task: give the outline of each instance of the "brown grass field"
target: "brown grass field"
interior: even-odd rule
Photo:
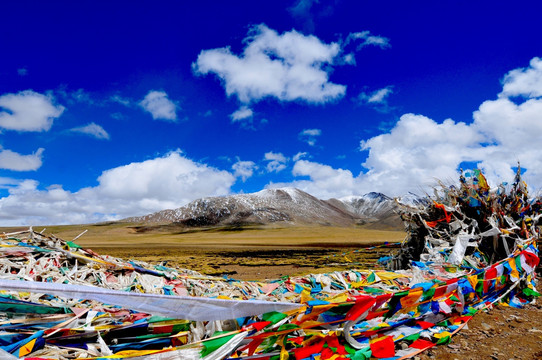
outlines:
[[[85,230],[89,230],[75,242],[82,246],[92,249],[98,253],[128,259],[157,263],[166,262],[168,266],[186,268],[210,275],[228,275],[234,278],[255,280],[272,279],[286,275],[297,275],[358,267],[374,267],[378,258],[389,253],[390,247],[385,247],[361,252],[356,250],[374,245],[398,242],[404,239],[405,233],[401,231],[391,231],[368,229],[360,227],[285,227],[257,226],[238,228],[229,227],[188,229],[170,225],[150,227],[123,223],[58,226],[46,226],[44,233],[53,234],[65,240],[71,240]],[[17,231],[25,228],[0,228],[2,232]],[[40,231],[45,227],[35,226],[33,230]]]

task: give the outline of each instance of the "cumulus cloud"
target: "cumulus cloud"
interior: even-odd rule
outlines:
[[[249,108],[246,106],[241,106],[238,110],[231,114],[231,118],[233,122],[244,120],[252,117],[253,115],[253,111]]]
[[[237,97],[241,103],[246,104],[258,101],[267,97],[272,97],[282,101],[304,101],[310,103],[324,103],[344,96],[346,87],[329,81],[328,69],[341,50],[337,43],[326,44],[313,35],[306,36],[294,30],[280,34],[262,24],[254,27],[250,30],[248,37],[244,40],[247,45],[241,55],[236,55],[232,53],[229,47],[206,50],[201,52],[193,66],[195,73],[203,75],[213,73],[222,80],[227,95]]]
[[[340,197],[350,195],[360,195],[373,191],[379,191],[391,196],[401,195],[410,191],[419,192],[420,189],[435,185],[437,179],[448,180],[457,178],[457,167],[463,161],[472,161],[485,155],[486,149],[479,146],[484,137],[471,126],[451,120],[447,120],[440,124],[422,115],[405,114],[389,133],[379,135],[361,143],[361,149],[370,152],[364,164],[369,171],[355,175],[348,169],[334,168],[328,165],[301,159],[294,164],[292,174],[297,177],[309,177],[309,180],[296,180],[290,184],[274,184],[274,186],[294,186],[321,198]]]
[[[349,170],[333,168],[329,165],[298,159],[293,168],[293,176],[309,177],[309,180],[296,180],[288,184],[273,184],[273,186],[295,186],[323,198],[355,194],[359,195],[372,191],[379,191],[392,196],[402,195],[410,191],[418,193],[429,190],[440,180],[450,184],[457,181],[460,167],[465,164],[474,164],[485,172],[491,185],[495,186],[504,181],[512,182],[518,160],[525,170],[523,177],[534,191],[542,188],[542,150],[537,146],[542,130],[542,100],[537,90],[542,84],[540,73],[540,59],[534,58],[528,68],[513,70],[504,77],[503,90],[497,99],[483,102],[473,114],[473,121],[469,124],[448,119],[440,122],[418,114],[406,114],[388,131],[360,143],[360,149],[369,153],[363,164],[365,170],[356,175]],[[509,99],[520,95],[525,99],[518,103]]]
[[[32,154],[28,155],[23,155],[13,151],[6,149],[0,149],[0,168],[3,169],[15,171],[34,171],[40,168],[42,164],[42,156],[44,149],[40,148]]]
[[[461,122],[457,123],[450,119],[440,123],[421,115],[405,114],[389,132],[361,142],[361,149],[370,152],[363,165],[369,170],[363,177],[364,188],[395,195],[415,190],[415,187],[433,185],[437,177],[444,180],[457,178],[457,166],[464,161],[474,161],[485,156],[487,151],[479,145],[485,138],[471,126]]]
[[[360,195],[369,192],[359,187],[363,185],[360,177],[355,177],[351,171],[346,169],[336,169],[328,165],[306,160],[297,160],[291,173],[295,176],[307,177],[310,179],[304,180],[297,180],[287,183],[271,183],[266,186],[267,188],[288,187],[295,187],[321,199],[338,198],[351,195]]]
[[[299,139],[302,141],[306,142],[308,145],[313,146],[316,144],[317,137],[321,135],[321,130],[319,129],[305,129],[299,133]]]
[[[285,169],[288,158],[286,157],[281,153],[267,152],[264,156],[264,160],[268,162],[266,168],[269,172],[277,172],[277,173]]]
[[[526,170],[523,177],[530,185],[537,189],[542,188],[542,153],[536,145],[539,140],[542,129],[542,120],[539,116],[542,112],[542,99],[529,99],[518,105],[506,98],[500,98],[496,100],[484,102],[474,114],[474,120],[473,127],[484,135],[486,144],[484,148],[488,154],[483,158],[479,159],[480,165],[496,182],[511,180],[512,168],[518,160]]]
[[[526,68],[515,69],[506,74],[503,80],[503,92],[499,95],[508,97],[513,96],[538,97],[542,96],[542,59],[535,57],[530,62],[530,66]]]
[[[118,219],[181,206],[193,200],[206,196],[216,196],[228,194],[235,180],[234,176],[229,172],[195,162],[187,158],[178,150],[164,156],[140,162],[133,163],[104,171],[98,179],[98,186],[83,188],[76,192],[67,191],[59,185],[54,185],[42,190],[37,181],[28,179],[8,188],[9,195],[0,199],[0,218],[3,224],[12,225],[85,223]]]
[[[169,202],[173,201],[185,203],[194,198],[211,195],[227,193],[234,179],[230,173],[225,171],[219,171],[209,166],[196,163],[182,155],[178,150],[163,157],[131,164],[104,171],[98,179],[100,194],[110,197],[129,199],[145,199],[160,202]]]
[[[242,161],[238,158],[236,164],[235,162],[232,166],[233,171],[234,169],[234,176],[237,177],[241,177],[242,181],[244,182],[249,178],[253,176],[254,170],[258,169],[257,168],[257,165],[252,161]]]
[[[144,98],[139,104],[142,108],[150,113],[155,120],[159,120],[176,121],[177,117],[176,111],[178,106],[168,98],[167,93],[160,91],[151,90]]]
[[[340,169],[335,169],[328,165],[321,164],[305,160],[300,160],[295,163],[292,172],[294,176],[308,176],[311,180],[302,180],[296,182],[296,187],[300,188],[305,191],[318,197],[323,199],[335,197],[340,197],[350,195],[357,192],[357,181],[350,170]]]
[[[47,131],[51,128],[53,121],[63,113],[64,107],[54,104],[54,100],[51,96],[47,96],[30,90],[26,90],[15,94],[7,94],[0,96],[0,128],[17,131],[37,131],[35,132]]]
[[[84,126],[83,126],[70,129],[70,131],[83,134],[99,139],[109,140],[110,136],[101,126],[96,124],[93,122]]]
[[[474,121],[468,124],[446,120],[441,124],[422,116],[410,114],[403,115],[390,132],[370,139],[361,143],[361,148],[370,152],[363,165],[370,171],[363,175],[364,188],[399,194],[406,191],[412,191],[412,184],[433,185],[435,178],[457,180],[458,168],[465,162],[474,163],[485,171],[490,183],[494,186],[503,181],[512,181],[516,162],[520,161],[525,169],[524,179],[535,189],[542,188],[542,152],[535,146],[542,131],[542,119],[539,115],[542,111],[542,99],[528,99],[517,105],[506,97],[485,101],[473,115]]]
[[[26,76],[28,74],[28,70],[25,68],[21,68],[17,69],[17,71],[18,75],[22,76]]]
[[[23,181],[21,180],[12,178],[4,177],[0,177],[0,189],[8,189],[13,186],[18,185]]]

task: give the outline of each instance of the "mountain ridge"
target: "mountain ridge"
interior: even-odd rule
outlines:
[[[358,226],[362,225],[374,228],[402,229],[402,222],[397,214],[398,204],[395,200],[381,193],[372,192],[361,196],[349,196],[338,199],[321,200],[308,193],[293,187],[276,188],[266,189],[253,193],[201,198],[193,201],[186,205],[175,209],[168,209],[145,215],[127,218],[120,221],[150,225],[173,224],[190,227],[236,226],[277,224],[284,225]]]

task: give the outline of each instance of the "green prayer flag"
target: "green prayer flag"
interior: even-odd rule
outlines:
[[[162,322],[165,321],[177,320],[176,318],[166,317],[154,315],[147,320],[148,323]]]
[[[448,344],[451,340],[451,336],[446,336],[441,338],[437,341],[437,343],[435,344],[439,345],[444,344]]]
[[[413,342],[417,340],[420,336],[420,333],[416,333],[412,334],[404,338],[404,340],[408,341],[412,341]]]
[[[426,289],[428,290],[424,292],[423,295],[422,301],[425,301],[433,298],[435,291],[436,288],[434,287],[430,287],[432,288]]]
[[[520,271],[520,274],[523,270],[523,269],[521,265],[521,257],[519,256],[518,255],[515,259],[516,267],[519,273]]]
[[[366,347],[368,348],[361,349],[356,351],[354,355],[352,355],[351,359],[354,360],[366,360],[371,358],[372,354],[370,347]]]
[[[365,287],[364,286],[363,291],[370,294],[379,294],[383,292],[385,292],[381,289],[369,287]]]
[[[274,324],[282,320],[288,316],[286,314],[274,311],[273,312],[269,312],[262,315],[262,320],[265,321],[269,321]]]
[[[524,287],[523,292],[526,296],[533,296],[537,297],[541,296],[541,294],[534,290],[530,288],[525,288]]]
[[[213,352],[221,347],[234,337],[237,334],[231,334],[233,335],[225,336],[220,338],[212,339],[207,340],[202,343],[203,344],[203,348],[200,353],[202,358]]]
[[[345,349],[350,355],[354,355],[355,354],[357,350],[353,348],[350,344],[346,342],[347,343],[343,344]]]
[[[71,241],[66,241],[66,244],[71,248],[81,248],[81,246]]]
[[[296,324],[286,323],[288,324],[283,324],[279,327],[277,331],[289,330],[294,329],[299,329],[299,326]]]

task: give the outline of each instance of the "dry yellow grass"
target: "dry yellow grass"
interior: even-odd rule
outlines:
[[[76,241],[81,246],[92,249],[101,254],[150,262],[166,262],[170,266],[187,268],[209,274],[228,274],[240,279],[255,279],[274,278],[284,275],[296,275],[316,271],[320,272],[353,267],[373,266],[378,258],[389,253],[388,248],[359,252],[354,250],[371,245],[402,241],[405,234],[401,231],[386,231],[360,228],[326,227],[321,226],[305,227],[258,227],[230,228],[189,229],[172,226],[144,227],[133,224],[110,223],[105,224],[58,226],[47,226],[44,233],[53,234],[65,240],[71,240],[85,230],[89,230]],[[4,232],[16,230],[13,228],[0,228]],[[41,226],[34,229],[41,232]]]
[[[138,232],[134,224],[108,224],[106,225],[95,225],[59,226],[47,227],[46,232],[51,233],[66,240],[71,240],[85,229],[89,231],[76,241],[83,246],[137,246],[155,245],[168,246],[224,246],[228,247],[249,246],[353,246],[361,244],[381,243],[387,241],[401,241],[404,237],[404,231],[388,231],[348,227],[325,227],[321,226],[305,227],[248,227],[240,229],[225,228],[188,230],[180,231],[179,229],[159,228],[155,230]]]

